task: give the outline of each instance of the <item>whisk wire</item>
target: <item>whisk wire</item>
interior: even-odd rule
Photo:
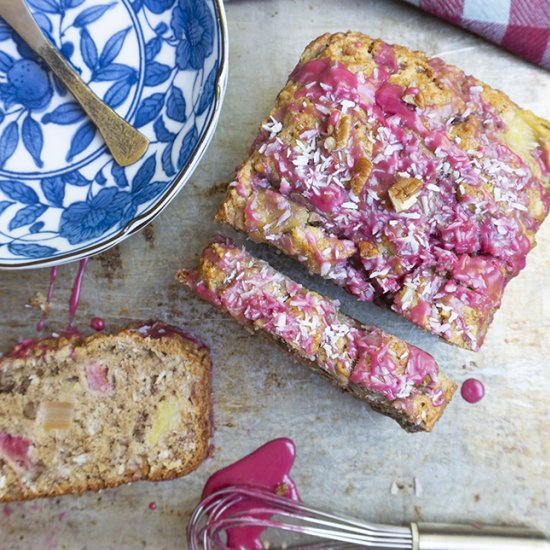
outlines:
[[[269,528],[311,536],[316,538],[363,546],[368,549],[410,550],[412,546],[412,536],[410,528],[374,524],[320,511],[299,503],[258,488],[241,486],[222,489],[204,499],[192,515],[188,528],[188,542],[191,550],[199,550],[201,542],[203,550],[226,549],[227,545],[223,541],[223,534],[232,529],[247,527]],[[301,548],[320,548],[319,544],[312,544]],[[246,503],[246,508],[239,508],[238,504]]]
[[[212,531],[218,531],[247,526],[271,528],[338,541],[359,544],[369,543],[382,548],[411,548],[409,543],[401,543],[402,541],[391,540],[384,536],[377,536],[367,535],[361,532],[355,533],[347,533],[337,529],[318,528],[308,526],[285,523],[274,520],[259,521],[256,517],[250,517],[242,516],[237,518],[233,518],[221,521],[212,526]],[[397,541],[400,545],[396,546]]]

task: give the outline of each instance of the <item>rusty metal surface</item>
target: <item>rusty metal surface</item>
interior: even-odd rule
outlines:
[[[106,492],[0,507],[0,550],[49,549],[185,549],[185,524],[209,474],[273,437],[290,436],[298,443],[298,458],[293,472],[304,499],[318,506],[385,522],[426,521],[477,521],[524,524],[544,529],[550,525],[550,377],[547,352],[550,342],[550,310],[548,274],[550,270],[550,223],[544,224],[525,270],[511,284],[480,354],[458,350],[424,333],[390,312],[357,302],[337,288],[309,276],[296,264],[262,247],[250,247],[279,268],[313,288],[342,301],[342,310],[365,322],[374,323],[431,352],[457,382],[473,375],[485,382],[487,395],[478,405],[468,405],[457,395],[432,434],[406,434],[392,421],[374,413],[293,362],[266,338],[253,336],[189,294],[173,280],[177,268],[192,265],[213,231],[228,231],[211,221],[223,194],[223,186],[245,154],[258,126],[306,43],[322,32],[353,29],[439,55],[508,93],[516,102],[550,119],[550,74],[464,32],[398,2],[359,0],[233,1],[227,5],[230,40],[230,81],[218,131],[201,165],[181,194],[150,227],[89,263],[78,320],[84,328],[92,315],[103,316],[111,330],[131,319],[157,317],[185,326],[211,345],[216,367],[216,449],[212,458],[190,477],[163,483],[139,483]],[[46,291],[49,271],[29,271],[21,273],[0,273],[1,349],[33,333],[39,312],[23,306],[36,290]],[[52,330],[66,323],[68,298],[76,265],[61,268],[48,327]],[[148,510],[151,502],[157,503],[157,510]]]

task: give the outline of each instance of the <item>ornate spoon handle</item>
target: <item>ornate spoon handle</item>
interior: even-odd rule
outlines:
[[[142,157],[148,147],[149,143],[146,137],[123,119],[95,95],[76,73],[70,65],[52,44],[46,38],[32,16],[23,0],[0,0],[0,15],[46,63],[54,73],[66,86],[98,129],[115,160],[121,166],[127,166],[134,163]]]

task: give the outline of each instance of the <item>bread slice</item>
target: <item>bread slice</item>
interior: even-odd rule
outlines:
[[[198,295],[228,314],[239,322],[269,334],[306,362],[309,367],[366,402],[374,409],[397,420],[407,431],[430,431],[454,393],[456,384],[439,372],[439,366],[429,354],[374,327],[364,326],[357,321],[340,313],[336,303],[300,285],[239,248],[231,241],[218,238],[203,251],[197,269],[179,271],[176,277]]]
[[[336,283],[361,300],[383,304],[428,331],[456,345],[473,350],[479,349],[500,303],[506,284],[524,268],[527,254],[535,244],[535,235],[550,208],[550,123],[517,106],[507,96],[439,59],[354,32],[322,35],[307,46],[271,112],[263,122],[246,161],[239,168],[216,218],[246,233],[252,240],[269,244],[306,265],[310,271]]]
[[[179,329],[158,321],[136,324],[114,335],[98,334],[86,338],[76,335],[52,339],[25,340],[0,359],[0,501],[21,500],[101,489],[139,480],[164,480],[184,475],[195,469],[207,457],[211,432],[211,393],[209,352],[205,346]]]

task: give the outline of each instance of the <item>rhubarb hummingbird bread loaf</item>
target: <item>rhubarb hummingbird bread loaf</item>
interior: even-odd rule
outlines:
[[[362,301],[374,301],[387,306],[424,329],[462,347],[478,350],[500,304],[506,283],[524,268],[527,254],[535,244],[535,234],[550,209],[550,123],[515,105],[507,96],[439,59],[354,32],[321,35],[307,47],[268,117],[263,122],[246,161],[240,166],[216,217],[258,241],[268,243],[305,264],[309,270],[342,286]]]
[[[65,337],[23,341],[0,359],[0,501],[20,500],[102,489],[137,480],[164,480],[184,475],[195,469],[207,456],[211,431],[210,359],[207,347],[179,329],[157,321],[134,325],[114,335],[98,334],[86,338],[76,335]]]
[[[179,271],[176,277],[198,295],[241,323],[268,334],[280,342],[314,370],[366,402],[374,409],[396,419],[407,431],[430,431],[443,412],[457,386],[441,373],[433,357],[419,349],[373,327],[365,326],[339,312],[337,303],[307,289],[280,273],[263,261],[256,259],[229,240],[218,238],[203,251],[197,269]]]

